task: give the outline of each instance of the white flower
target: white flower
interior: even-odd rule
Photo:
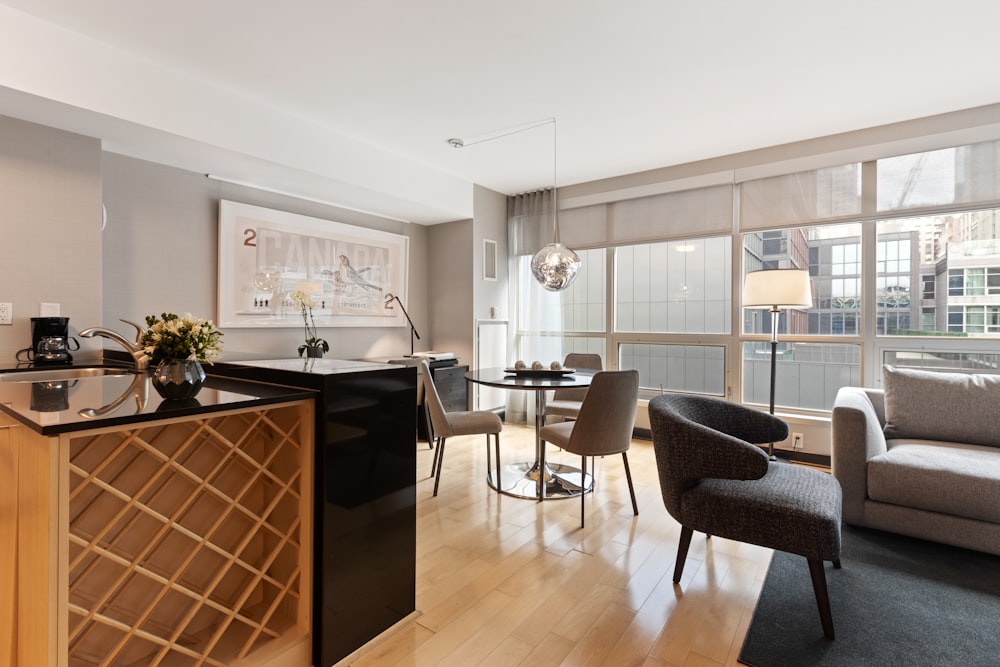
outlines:
[[[220,356],[222,351],[222,332],[218,331],[210,320],[204,320],[187,313],[181,318],[173,314],[163,313],[160,317],[146,316],[146,322],[149,327],[142,337],[143,350],[154,362],[166,359],[186,359],[210,362]]]

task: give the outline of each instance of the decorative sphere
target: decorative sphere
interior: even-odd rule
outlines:
[[[553,361],[550,365],[550,369],[554,371],[558,371],[562,368],[562,364],[558,361]]]
[[[560,291],[570,286],[574,281],[578,273],[581,263],[579,256],[571,249],[560,243],[551,243],[540,249],[533,257],[531,261],[531,268],[533,276],[547,291]]]
[[[514,365],[515,370],[522,370],[527,368],[526,363],[522,360],[517,360]]]
[[[532,370],[543,370],[544,368],[543,364],[539,361],[534,361],[532,364]]]

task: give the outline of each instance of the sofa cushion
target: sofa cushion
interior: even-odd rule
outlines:
[[[938,440],[1000,447],[1000,430],[995,427],[996,416],[1000,413],[1000,375],[949,373],[896,368],[883,365],[886,422],[884,430],[886,439],[896,438]]]
[[[921,440],[888,440],[886,452],[870,459],[867,467],[868,495],[872,500],[1000,524],[1000,453],[993,447]]]

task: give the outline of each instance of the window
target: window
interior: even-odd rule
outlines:
[[[831,406],[837,390],[845,382],[860,381],[860,344],[806,342],[811,336],[859,336],[862,299],[862,272],[861,225],[857,223],[806,227],[762,233],[769,236],[779,234],[786,239],[784,256],[771,258],[777,261],[777,268],[809,268],[814,304],[810,310],[786,310],[779,316],[779,343],[776,349],[775,406],[825,410]],[[770,369],[771,347],[769,342],[745,341],[742,346],[742,396],[744,402],[768,406],[770,398]],[[766,309],[743,309],[743,332],[748,335],[771,334],[771,315]],[[755,232],[743,235],[745,259],[758,243]],[[887,259],[895,251],[886,248]],[[894,266],[899,266],[898,258],[893,256]],[[745,261],[745,269],[749,269],[750,263]]]
[[[964,352],[946,350],[933,352],[917,351],[902,351],[890,350],[882,354],[882,363],[897,367],[952,372],[981,373],[993,373],[1000,372],[1000,353]]]
[[[1000,333],[994,322],[994,316],[1000,306],[1000,213],[996,208],[882,221],[876,223],[879,252],[876,268],[877,335],[913,335],[946,334],[979,337],[995,336]],[[909,297],[909,284],[923,284],[921,303],[913,302]],[[939,299],[935,287],[939,282],[948,286]]]
[[[581,267],[573,284],[565,290],[555,293],[546,291],[532,277],[530,267],[531,255],[518,256],[518,331],[515,357],[530,362],[537,360],[547,363],[562,359],[569,351],[592,352],[604,355],[604,337],[606,326],[606,306],[605,249],[600,249],[576,250],[581,259]],[[588,339],[587,343],[575,343],[577,337]]]
[[[731,242],[729,236],[625,246],[615,249],[616,267],[615,296],[616,332],[697,333],[729,333],[731,328]]]
[[[788,342],[778,342],[775,381],[775,407],[788,407],[821,410],[829,410],[840,386],[858,386],[861,381],[861,345],[842,344]],[[770,398],[770,342],[744,342],[743,347],[743,402],[768,406]]]
[[[761,235],[781,234],[786,239],[784,255],[772,257],[776,264],[773,268],[808,268],[813,290],[814,307],[808,311],[793,310],[784,312],[779,319],[779,333],[785,335],[859,335],[861,300],[861,225],[856,223],[844,224],[798,228],[776,232],[765,232]],[[743,314],[743,331],[748,334],[770,334],[771,318],[766,310],[744,309]],[[753,248],[759,246],[758,233],[743,234],[744,256],[744,275],[752,270]]]
[[[609,367],[636,368],[646,396],[666,390],[705,393],[765,406],[769,400],[771,318],[766,309],[742,309],[732,290],[742,283],[733,274],[774,268],[804,268],[810,273],[814,306],[783,312],[779,320],[776,373],[776,403],[781,409],[830,410],[838,387],[852,385],[878,386],[882,362],[918,367],[998,370],[1000,326],[1000,207],[1000,140],[980,144],[760,178],[736,173],[736,183],[570,209],[563,218],[565,237],[604,247],[581,252],[584,267],[575,285],[561,295],[532,295],[533,281],[519,290],[517,307],[524,360],[557,358],[547,350],[598,352]],[[727,233],[735,227],[741,232],[738,246]],[[873,203],[878,219],[864,214]]]
[[[723,396],[725,392],[725,346],[712,346],[661,344],[638,344],[626,343],[619,346],[619,368],[638,370],[640,387],[658,393],[662,391],[678,391]]]

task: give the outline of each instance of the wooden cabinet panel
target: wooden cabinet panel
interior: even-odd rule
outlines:
[[[0,663],[19,665],[148,665],[199,664],[220,667],[233,664],[309,665],[312,575],[312,461],[314,425],[312,400],[45,437],[20,427],[25,436],[17,443],[18,513],[17,616],[11,624],[0,606],[0,633],[18,628],[14,660],[0,653]],[[9,467],[9,460],[0,434],[0,470]],[[7,651],[4,635],[0,635],[0,651]],[[0,579],[7,570],[0,560]]]
[[[16,590],[16,566],[17,522],[18,501],[16,480],[17,476],[16,448],[12,445],[10,435],[11,426],[3,423],[0,417],[0,592],[0,633],[0,665],[15,665],[16,609],[17,596],[13,594]]]

